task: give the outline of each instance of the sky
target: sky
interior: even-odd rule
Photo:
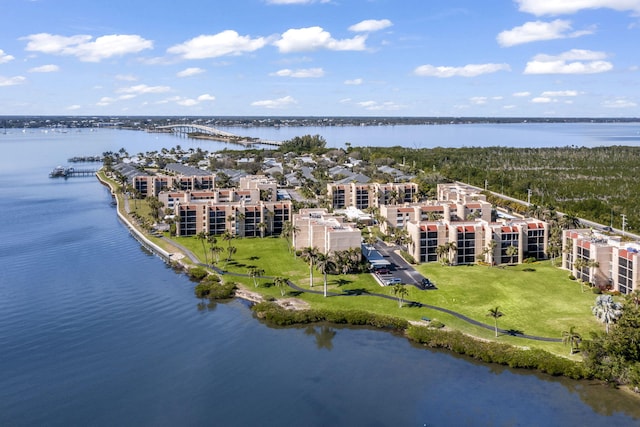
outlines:
[[[487,117],[640,117],[640,0],[126,0],[0,0],[0,115],[342,116]]]

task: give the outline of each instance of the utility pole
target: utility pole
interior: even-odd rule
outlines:
[[[532,193],[532,191],[533,190],[529,189],[527,191],[527,202],[530,206],[530,201]]]
[[[626,217],[626,215],[625,214],[621,214],[622,220],[622,235],[625,236]]]

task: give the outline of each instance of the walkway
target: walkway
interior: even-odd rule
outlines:
[[[446,313],[473,325],[493,331],[496,329],[493,325],[486,324],[470,318],[464,315],[448,309],[419,302],[418,301],[404,300],[405,303],[412,307],[425,308],[435,310]],[[183,246],[165,237],[160,238],[184,252],[195,264],[205,267],[211,268],[219,274],[230,276],[243,277],[249,277],[249,274],[227,272],[217,267],[201,263],[197,257],[189,250]],[[498,328],[498,332],[502,334],[531,340],[547,342],[562,342],[562,339],[536,336],[522,333],[518,331],[508,330]],[[400,301],[397,297],[385,294],[365,292],[367,293],[345,292],[340,293],[332,292],[328,292],[327,297],[335,297],[342,296],[347,297],[362,296],[360,295],[382,298],[395,301]],[[297,292],[324,295],[323,290],[307,289],[299,286],[287,279],[287,285]],[[259,276],[263,279],[273,279],[273,277],[267,276]]]

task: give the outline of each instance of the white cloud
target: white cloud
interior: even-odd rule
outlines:
[[[9,86],[18,85],[23,83],[26,82],[26,78],[22,76],[7,77],[1,76],[0,77],[0,87],[5,86]]]
[[[272,100],[262,100],[251,103],[251,106],[262,107],[271,109],[275,109],[284,108],[291,105],[297,104],[297,101],[293,97],[289,96],[285,96],[285,97]]]
[[[504,63],[502,64],[488,63],[486,64],[469,64],[462,67],[423,65],[418,67],[414,70],[414,74],[421,76],[427,76],[445,78],[457,76],[466,77],[473,77],[484,74],[493,73],[499,71],[510,71],[511,69],[509,65]]]
[[[611,100],[607,100],[602,103],[602,106],[606,108],[630,108],[637,107],[637,103],[634,102],[624,98],[617,98],[619,99]]]
[[[81,109],[81,105],[75,104],[67,107],[66,109],[70,111],[75,111]]]
[[[393,111],[402,110],[403,106],[394,102],[388,101],[381,103],[374,101],[363,101],[356,104],[361,107],[367,110],[372,111]]]
[[[269,75],[281,77],[304,78],[318,78],[324,76],[324,70],[321,68],[312,68],[308,69],[299,69],[295,70],[287,69],[283,69]]]
[[[15,59],[14,56],[7,54],[1,49],[0,50],[0,64],[5,63],[6,63]]]
[[[546,91],[541,94],[542,97],[575,97],[581,94],[580,93],[580,92],[573,90],[566,90],[564,91]]]
[[[177,104],[183,106],[193,106],[198,104],[198,101],[194,99],[182,99],[177,101]]]
[[[102,97],[97,103],[96,105],[101,106],[107,106],[116,101],[116,99],[109,97]]]
[[[357,79],[345,80],[344,83],[346,85],[360,85],[364,82],[362,78],[355,78]]]
[[[209,101],[213,101],[216,99],[215,96],[213,96],[209,94],[205,94],[198,96],[197,100],[200,102]]]
[[[487,103],[488,98],[483,96],[475,96],[477,97],[472,97],[470,98],[470,102],[477,105],[482,105]]]
[[[87,62],[98,62],[104,59],[139,52],[153,47],[153,42],[145,39],[137,35],[107,35],[99,37],[92,41],[93,37],[89,35],[77,35],[68,37],[43,33],[26,36],[21,39],[28,40],[26,50],[50,54],[75,56],[82,61]]]
[[[383,19],[379,20],[364,20],[360,22],[349,27],[349,31],[356,32],[372,32],[381,30],[389,27],[393,25],[391,21],[387,19]]]
[[[571,22],[567,20],[562,20],[558,19],[551,22],[536,21],[532,22],[528,22],[518,27],[514,27],[513,29],[504,31],[498,34],[497,39],[500,46],[504,47],[508,47],[520,44],[528,43],[537,41],[579,37],[585,35],[592,34],[593,30],[576,31],[572,32]]]
[[[557,0],[515,0],[519,5],[519,11],[530,13],[538,16],[543,15],[549,15],[572,14],[585,9],[592,9],[607,8],[618,11],[627,11],[640,13],[640,0],[565,0],[561,1]]]
[[[532,103],[549,103],[553,102],[553,99],[549,97],[536,97],[531,100]]]
[[[512,96],[517,97],[527,97],[531,95],[531,93],[527,91],[523,91],[521,92],[516,92],[512,94]]]
[[[185,59],[201,59],[212,58],[229,55],[239,55],[243,53],[255,51],[265,46],[267,42],[266,38],[260,37],[253,39],[249,36],[240,36],[236,31],[230,30],[226,30],[213,35],[200,35],[181,44],[170,47],[166,52],[178,55]]]
[[[201,68],[197,67],[190,67],[178,72],[176,75],[178,77],[188,77],[203,73],[205,72],[205,70]]]
[[[115,76],[116,80],[125,81],[129,81],[131,82],[136,81],[139,79],[135,76],[131,75],[124,75],[120,74]]]
[[[59,66],[52,64],[46,64],[48,65],[44,65],[37,67],[32,68],[28,70],[29,72],[46,73],[52,72],[56,72],[60,70]]]
[[[590,74],[606,72],[612,70],[613,66],[610,62],[601,60],[607,57],[606,53],[586,50],[574,49],[555,56],[542,54],[535,56],[525,67],[524,74]]]
[[[162,93],[170,91],[172,89],[168,86],[150,86],[143,84],[118,89],[117,93],[133,94],[140,95],[138,94],[158,93]]]
[[[280,39],[272,43],[283,53],[310,51],[321,49],[340,51],[361,51],[366,49],[365,42],[368,36],[364,35],[358,35],[351,39],[337,40],[331,37],[331,34],[320,27],[316,26],[306,28],[290,29],[283,33]]]

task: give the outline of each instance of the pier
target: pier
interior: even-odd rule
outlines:
[[[66,167],[58,166],[52,170],[49,174],[50,178],[54,178],[61,177],[65,178],[74,177],[79,177],[94,176],[98,170],[94,169],[79,169],[71,167]]]

